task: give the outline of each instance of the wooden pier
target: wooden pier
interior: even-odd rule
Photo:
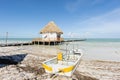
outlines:
[[[1,44],[0,43],[0,47],[13,46],[18,46],[31,45],[58,45],[59,43],[70,42],[84,41],[87,39],[83,39],[69,40],[65,40],[62,38],[58,40],[52,41],[45,41],[40,38],[36,38],[34,39],[30,42],[22,43],[11,43],[3,44],[5,43]]]
[[[88,39],[74,39],[72,40],[71,38],[70,40],[66,40],[63,42],[73,42],[82,41],[86,41]]]
[[[32,44],[45,45],[54,45],[58,44],[65,41],[64,40],[63,38],[61,38],[57,40],[52,41],[54,40],[50,41],[51,40],[42,40],[42,38],[36,38],[32,40]]]
[[[27,43],[12,43],[4,44],[0,44],[0,47],[13,46],[20,46],[27,45],[31,45],[33,44],[29,42]]]
[[[51,41],[47,40],[49,41],[45,41],[40,38],[36,38],[32,40],[32,44],[36,44],[41,45],[41,44],[44,45],[54,45],[55,43],[55,45],[60,43],[67,42],[74,42],[81,41],[85,41],[87,39],[79,39],[69,40],[65,40],[62,38],[58,39],[60,40]]]

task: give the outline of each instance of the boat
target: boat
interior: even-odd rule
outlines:
[[[45,69],[46,73],[60,75],[67,76],[71,77],[69,76],[73,76],[72,75],[76,69],[79,65],[81,58],[83,54],[82,50],[80,49],[75,49],[68,51],[68,49],[66,53],[59,52],[57,55],[58,56],[51,59],[47,60],[43,62],[42,63],[43,68]]]

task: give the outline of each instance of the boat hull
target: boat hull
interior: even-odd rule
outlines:
[[[55,74],[67,76],[72,76],[72,75],[75,70],[79,65],[82,55],[82,53],[75,53],[73,54],[72,54],[64,56],[62,60],[58,60],[58,59],[59,58],[55,57],[49,60],[43,62],[42,65],[46,72],[51,74]]]

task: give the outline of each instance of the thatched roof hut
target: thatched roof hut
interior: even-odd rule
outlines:
[[[61,37],[61,36],[63,33],[61,29],[52,21],[50,22],[42,29],[41,28],[40,35],[41,33],[41,38],[37,38],[33,39],[33,41],[31,42],[36,43],[36,41],[39,45],[39,43],[42,44],[50,44],[55,43],[53,44],[59,43],[65,40],[62,38]]]
[[[40,34],[47,33],[54,33],[63,34],[62,30],[52,21],[48,23],[40,32]]]

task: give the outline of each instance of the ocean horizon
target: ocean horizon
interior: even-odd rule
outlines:
[[[120,42],[120,38],[86,38],[88,39],[84,38],[64,38],[64,40],[79,40],[86,39],[82,42]],[[7,38],[7,42],[10,43],[16,43],[21,42],[19,43],[26,42],[30,42],[35,38]],[[5,43],[6,43],[6,38],[0,38],[0,44]],[[81,42],[80,40],[79,42]]]

